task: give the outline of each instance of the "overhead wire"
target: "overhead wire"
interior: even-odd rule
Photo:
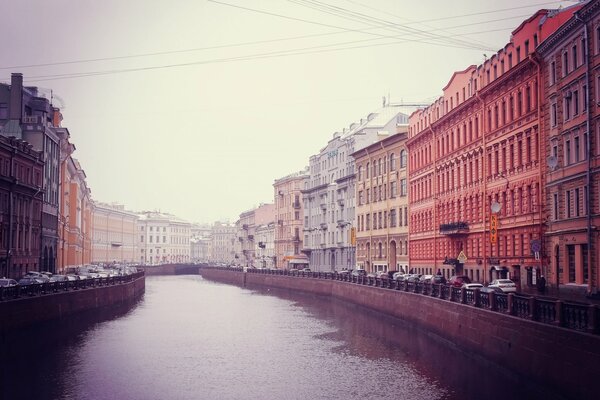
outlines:
[[[107,75],[123,73],[162,69],[217,63],[224,63],[238,61],[246,61],[269,58],[275,58],[308,54],[324,53],[362,48],[392,45],[408,42],[419,42],[423,43],[423,40],[413,40],[405,39],[399,41],[353,46],[342,47],[331,49],[322,49],[325,47],[338,46],[342,43],[305,47],[307,48],[274,51],[274,52],[261,53],[247,56],[241,56],[199,61],[193,62],[153,66],[96,71],[35,76],[29,76],[28,82],[37,82],[95,76]],[[346,45],[376,40],[382,40],[379,38],[372,38],[353,41],[345,42]],[[464,33],[456,36],[469,35],[477,33],[485,33],[495,31],[504,31],[507,29],[496,29],[491,31]]]
[[[341,18],[373,26],[380,25],[382,28],[415,35],[418,37],[425,37],[432,40],[438,40],[443,43],[447,43],[460,44],[466,46],[471,46],[475,49],[484,50],[492,50],[492,47],[483,47],[478,44],[464,40],[460,40],[449,38],[445,36],[415,28],[409,27],[404,24],[400,24],[387,20],[379,18],[320,1],[316,0],[286,0],[289,2],[313,9]]]
[[[326,25],[339,30],[332,32],[328,32],[315,34],[294,36],[289,37],[228,44],[210,46],[187,49],[165,51],[106,57],[95,58],[31,64],[25,64],[6,66],[0,66],[0,70],[43,67],[96,62],[148,57],[175,54],[180,54],[199,51],[220,49],[234,47],[239,47],[260,44],[302,39],[342,34],[350,32],[365,33],[371,30],[380,29],[380,27],[371,27],[363,29],[349,29],[345,27],[341,27]],[[292,18],[299,21],[321,25],[321,23],[282,15],[249,8],[213,0],[208,0],[214,3],[243,9],[249,11],[263,13],[274,16],[284,18]],[[461,27],[465,25],[435,29],[434,31],[442,31]],[[467,15],[484,14],[490,12],[481,12]],[[387,38],[390,36],[382,35],[376,35],[382,38]],[[484,23],[497,22],[498,20],[480,22]],[[519,18],[522,16],[508,17],[508,19]],[[459,18],[462,16],[459,15],[447,18]],[[410,23],[418,23],[421,21],[414,21]],[[510,9],[501,9],[500,11],[505,11]],[[465,36],[465,34],[453,36]],[[542,5],[547,3],[538,3]],[[515,8],[524,8],[524,6]],[[371,9],[372,7],[364,6]]]

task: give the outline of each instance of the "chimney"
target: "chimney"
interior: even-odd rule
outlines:
[[[61,113],[59,108],[55,107],[53,107],[53,112],[52,123],[53,127],[61,127],[61,122],[63,119],[62,113]]]
[[[23,78],[21,73],[12,73],[11,76],[10,102],[9,111],[9,119],[14,120],[20,120],[22,116],[23,85]]]

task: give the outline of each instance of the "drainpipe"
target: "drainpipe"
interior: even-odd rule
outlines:
[[[591,131],[590,133],[591,120],[590,109],[591,105],[589,93],[589,73],[591,60],[588,48],[589,46],[588,30],[587,23],[581,19],[577,12],[575,16],[577,20],[583,23],[584,31],[583,36],[586,46],[584,49],[586,57],[585,64],[586,62],[585,78],[587,93],[585,93],[587,105],[586,110],[586,129],[587,133],[586,138],[587,153],[586,156],[587,160],[586,185],[586,209],[588,250],[587,252],[588,284],[587,295],[591,295],[594,288],[593,281],[592,252],[595,247],[593,242],[592,229],[592,218],[590,205],[592,193],[591,187],[592,183],[591,178],[591,170],[592,166],[591,153]]]
[[[539,232],[541,248],[542,252],[544,249],[543,240],[544,235],[543,228],[543,206],[545,203],[545,187],[544,164],[540,158],[543,147],[543,126],[542,109],[541,105],[543,101],[542,78],[541,64],[532,53],[529,58],[535,63],[537,70],[537,107],[538,129],[538,152],[539,174],[539,179],[540,185],[538,206],[539,218]],[[542,256],[543,252],[541,253],[539,259],[539,268],[543,275],[546,276],[546,272],[543,263],[544,257]]]
[[[437,175],[437,158],[438,158],[436,142],[435,143],[436,134],[432,127],[432,123],[429,124],[429,129],[432,135],[433,151],[433,184],[432,182],[433,190],[433,228],[434,260],[433,270],[434,274],[437,274],[437,229],[439,228],[439,224],[436,228],[437,214],[437,202],[438,198]],[[410,230],[410,224],[409,227]]]
[[[483,219],[483,224],[482,228],[483,232],[483,280],[484,284],[488,284],[487,267],[487,255],[486,232],[487,209],[489,205],[486,206],[487,190],[487,174],[486,176],[487,168],[486,155],[487,151],[486,144],[486,124],[485,117],[486,113],[485,107],[486,105],[484,100],[480,97],[479,90],[475,94],[476,99],[481,103],[482,107],[481,109],[482,137],[483,142],[482,146],[483,150],[482,169],[483,190],[483,194],[481,202],[482,203]]]
[[[384,162],[384,167],[387,172],[386,175],[386,189],[385,194],[386,203],[385,210],[389,212],[389,197],[387,191],[389,189],[390,181],[390,174],[391,172],[388,164],[389,158],[388,151],[384,147],[381,140],[379,143],[381,148],[385,155]],[[389,216],[384,216],[384,223],[386,227],[386,241],[387,263],[388,271],[390,271],[390,258],[389,253],[390,255],[389,232],[389,225],[388,220]]]
[[[11,182],[9,194],[9,222],[8,243],[7,254],[6,258],[7,277],[10,277],[11,271],[12,260],[11,259],[12,255],[13,241],[13,226],[14,220],[13,216],[14,206],[14,191],[16,179],[14,177],[14,157],[16,150],[13,143],[12,145],[10,163],[10,174],[12,182]]]

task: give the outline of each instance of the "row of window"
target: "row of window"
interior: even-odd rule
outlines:
[[[357,217],[358,225],[358,232],[371,230],[386,229],[388,226],[388,222],[390,228],[408,226],[408,207],[401,207],[397,209],[393,208],[388,211],[387,210],[360,215]]]
[[[357,246],[357,256],[362,259],[367,260],[371,260],[372,257],[380,259],[387,258],[387,250],[385,244],[380,241],[378,242],[371,242],[359,239]],[[396,255],[408,255],[409,248],[407,240],[398,240],[396,247]],[[392,246],[390,246],[390,250],[393,250]]]
[[[397,169],[396,158],[395,154],[393,153],[386,157],[380,158],[371,162],[366,162],[364,169],[362,165],[358,166],[358,181],[362,181],[364,177],[364,179],[368,179],[371,177],[375,177],[383,175],[387,173],[388,167],[390,171],[394,171]],[[399,168],[406,168],[407,158],[407,153],[404,149],[400,151],[399,160]]]
[[[568,121],[587,111],[587,85],[583,85],[580,92],[579,88],[571,90],[564,91],[564,96],[562,100],[563,114],[563,122]],[[554,100],[550,106],[550,124],[554,129],[558,124],[558,100]]]
[[[365,190],[359,190],[358,195],[358,205],[361,206],[362,205],[386,200],[389,196],[390,199],[395,199],[398,195],[398,183],[399,182],[395,181],[390,182],[389,192],[388,194],[387,184],[385,183],[382,185],[372,187]],[[403,197],[407,195],[407,180],[403,178],[404,179],[400,179],[400,187],[399,196]]]
[[[587,186],[580,187],[566,190],[562,194],[556,193],[552,193],[552,205],[553,215],[552,213],[553,220],[570,219],[568,218],[582,217],[587,215],[586,211],[587,207],[586,200]],[[561,203],[564,207],[560,207]]]

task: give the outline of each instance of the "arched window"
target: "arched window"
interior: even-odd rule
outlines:
[[[393,153],[391,155],[390,153],[389,159],[390,171],[392,171],[396,170],[396,168],[395,157]]]
[[[358,179],[359,181],[362,180],[362,166],[359,166],[358,169]]]
[[[400,168],[406,168],[406,150],[402,150],[401,152],[400,150]]]
[[[365,169],[366,174],[366,178],[369,178],[370,168],[370,163],[367,163],[366,166],[366,171]]]

